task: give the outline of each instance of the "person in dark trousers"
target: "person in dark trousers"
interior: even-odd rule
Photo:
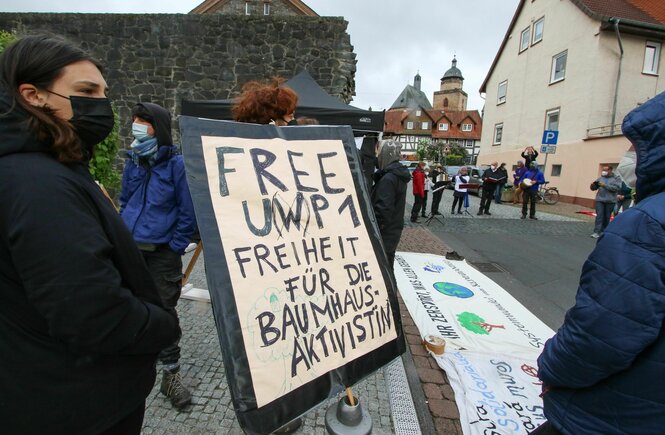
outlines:
[[[539,154],[537,150],[533,147],[529,146],[525,148],[525,149],[521,154],[521,155],[524,159],[524,164],[526,168],[530,168],[532,162],[537,159],[537,158]]]
[[[384,247],[391,269],[393,268],[395,253],[400,239],[404,224],[404,218],[407,184],[412,177],[407,168],[399,162],[401,151],[401,145],[393,140],[382,140],[378,146],[378,170],[374,175],[374,187],[371,194],[372,202]]]
[[[158,104],[140,103],[134,107],[132,129],[135,140],[131,144],[123,175],[120,199],[120,213],[138,246],[158,288],[165,305],[175,311],[181,293],[182,271],[182,257],[196,230],[194,210],[185,175],[184,159],[173,144],[171,133],[171,117],[169,112]],[[160,391],[169,398],[174,407],[180,410],[191,402],[191,394],[182,381],[180,373],[180,347],[177,339],[159,355],[164,369]]]
[[[594,231],[591,235],[592,238],[599,238],[609,223],[611,215],[614,210],[617,200],[617,194],[621,187],[621,178],[613,174],[613,168],[610,166],[603,166],[600,177],[595,180],[590,186],[591,190],[596,191],[595,205],[596,215]]]
[[[433,184],[433,189],[431,211],[431,215],[437,215],[441,214],[439,211],[439,205],[444,191],[441,187],[445,186],[446,182],[440,179],[443,177],[443,169],[441,164],[437,164],[434,169],[430,173],[430,178]]]
[[[491,164],[490,168],[486,169],[481,177],[483,181],[480,206],[477,215],[484,215],[482,214],[491,215],[489,211],[491,203],[495,193],[497,184],[500,180],[501,174],[498,169],[498,164],[496,161]]]
[[[467,188],[461,187],[462,184],[468,184],[470,177],[467,175],[468,171],[467,167],[462,166],[459,170],[458,174],[453,177],[454,189],[453,195],[454,199],[452,205],[451,214],[455,214],[455,209],[457,206],[457,214],[462,214],[461,208],[462,208],[464,201],[465,195],[467,195]]]
[[[502,202],[501,198],[503,193],[504,187],[507,181],[508,174],[506,168],[506,163],[501,163],[498,170],[500,177],[497,183],[494,199],[496,204],[501,204]]]
[[[632,196],[632,190],[622,179],[621,187],[617,193],[617,200],[614,211],[615,216],[624,211],[628,210],[630,207],[633,199]]]
[[[527,215],[527,209],[530,203],[529,214],[529,218],[532,219],[537,220],[536,213],[536,202],[539,187],[545,183],[544,175],[538,168],[537,162],[532,161],[529,170],[527,170],[519,181],[519,183],[523,191],[522,206],[522,214],[521,219],[525,219]]]
[[[411,212],[411,217],[410,221],[417,224],[420,210],[421,210],[425,194],[424,191],[425,176],[424,172],[425,162],[419,162],[418,166],[414,171],[412,175],[413,185],[412,189],[414,197],[414,203]]]
[[[665,145],[665,94],[661,93],[634,109],[624,118],[622,132],[633,143],[637,152],[636,181],[636,194],[636,205],[618,216],[607,228],[583,266],[574,306],[566,314],[565,320],[555,336],[546,342],[538,361],[538,375],[543,384],[543,405],[547,423],[532,433],[541,435],[547,433],[584,434],[661,434],[665,425],[665,390],[662,385],[663,368],[665,364],[665,290],[663,282],[665,267]],[[617,169],[626,180],[632,179],[621,167]]]
[[[108,88],[99,63],[80,49],[61,40],[43,36],[30,36],[19,40],[6,48],[0,57],[0,223],[0,409],[1,432],[8,434],[140,434],[146,399],[154,384],[156,355],[181,335],[176,315],[164,305],[150,273],[125,224],[89,172],[88,165],[97,145],[113,130],[114,114],[106,94]]]

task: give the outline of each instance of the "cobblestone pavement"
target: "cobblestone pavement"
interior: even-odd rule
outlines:
[[[181,299],[178,308],[183,335],[181,341],[181,371],[184,382],[191,390],[193,395],[192,405],[180,412],[171,407],[170,403],[159,391],[161,376],[158,365],[158,377],[155,385],[147,400],[143,434],[190,434],[194,435],[213,434],[243,434],[235,416],[227,381],[210,303]],[[393,425],[384,369],[381,369],[352,388],[355,394],[361,401],[372,417],[374,434],[394,434]],[[327,434],[325,427],[325,413],[329,404],[336,403],[338,399],[331,399],[308,413],[303,419],[303,425],[296,433],[309,434]],[[207,288],[204,270],[204,259],[201,255],[188,281],[198,288]],[[187,264],[191,254],[183,257],[183,263]]]
[[[490,210],[491,216],[484,215],[480,216],[476,215],[480,201],[477,196],[470,196],[469,214],[451,214],[451,207],[453,199],[450,191],[445,191],[438,210],[443,214],[428,222],[426,218],[419,217],[419,223],[411,223],[409,219],[411,208],[413,204],[413,194],[407,194],[407,202],[405,223],[409,227],[425,227],[436,233],[444,233],[448,232],[474,234],[509,234],[517,232],[524,234],[569,235],[581,235],[588,236],[592,231],[593,218],[583,215],[574,216],[574,209],[589,210],[580,206],[568,204],[551,206],[538,204],[536,216],[539,220],[521,219],[521,209],[514,205],[492,203]],[[543,210],[554,209],[559,214],[549,213]],[[428,197],[428,204],[427,213],[429,214],[431,206],[431,201]]]

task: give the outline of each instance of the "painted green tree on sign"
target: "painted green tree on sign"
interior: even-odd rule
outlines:
[[[457,315],[457,318],[461,326],[470,331],[477,334],[484,335],[489,335],[490,331],[495,328],[504,329],[506,328],[501,325],[493,325],[488,323],[482,318],[474,313],[468,312],[464,312]]]

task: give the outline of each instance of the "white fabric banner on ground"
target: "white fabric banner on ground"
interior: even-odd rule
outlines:
[[[555,333],[497,284],[464,261],[451,261],[436,255],[397,252],[395,260],[395,275],[400,293],[421,335],[436,335],[446,338],[446,349],[442,356],[435,356],[438,365],[447,373],[460,413],[460,421],[465,435],[489,434],[525,434],[532,431],[545,421],[540,393],[542,384],[537,377],[537,359],[545,342]]]
[[[465,435],[506,434],[527,434],[545,422],[542,400],[539,396],[542,384],[538,378],[535,357],[533,359],[502,354],[491,354],[459,350],[454,350],[435,358],[439,366],[446,371],[460,412],[460,421]]]
[[[464,261],[450,261],[441,256],[425,254],[398,252],[395,259],[394,271],[400,293],[422,337],[431,334],[443,337],[446,341],[446,351],[457,349],[514,355],[536,356],[541,352],[546,340],[553,336],[554,332],[496,283]]]

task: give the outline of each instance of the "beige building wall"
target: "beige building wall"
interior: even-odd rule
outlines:
[[[526,2],[491,76],[487,82],[484,126],[478,163],[485,164],[495,160],[514,163],[527,145],[539,149],[546,124],[546,114],[548,110],[559,109],[559,134],[556,154],[548,156],[545,177],[559,188],[565,199],[572,202],[587,203],[595,195],[588,189],[589,177],[593,179],[602,163],[617,163],[630,145],[617,129],[614,137],[609,137],[620,56],[619,46],[614,31],[600,31],[601,23],[590,18],[571,2],[566,0],[553,2]],[[624,56],[614,122],[619,125],[627,113],[641,103],[665,90],[665,81],[661,77],[642,73],[647,38],[622,33]],[[519,53],[521,32],[536,21],[545,16],[542,41]],[[552,57],[566,50],[567,54],[565,80],[550,84]],[[498,85],[507,79],[506,102],[497,105]],[[493,145],[496,123],[503,123],[503,136],[500,145]],[[561,165],[561,176],[551,176],[552,164]],[[661,51],[659,73],[665,73],[665,64]],[[545,159],[543,154],[538,160],[542,166]],[[600,135],[605,138],[586,140]]]

